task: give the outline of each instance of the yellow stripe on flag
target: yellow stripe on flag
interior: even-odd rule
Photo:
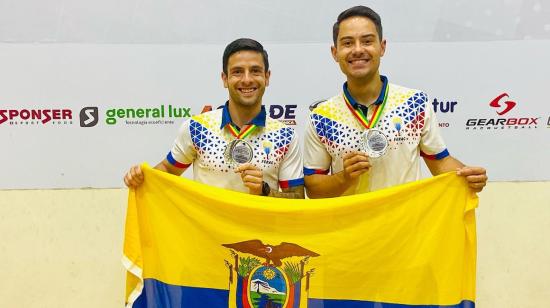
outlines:
[[[300,307],[306,307],[307,298],[320,299],[365,301],[411,305],[455,305],[463,301],[475,301],[475,281],[476,235],[474,210],[477,205],[477,197],[469,189],[463,178],[450,173],[384,190],[358,195],[327,199],[307,200],[294,200],[260,197],[208,186],[155,170],[143,164],[145,182],[139,189],[130,191],[125,233],[124,252],[127,268],[139,269],[142,276],[137,279],[130,275],[128,281],[127,301],[133,302],[129,297],[142,280],[153,279],[168,285],[219,290],[226,290],[230,307],[235,307],[235,292],[238,279],[250,278],[246,287],[259,290],[259,282],[252,284],[253,267],[261,268],[266,279],[283,275],[288,282],[294,279],[299,283]],[[306,291],[306,277],[309,283]]]

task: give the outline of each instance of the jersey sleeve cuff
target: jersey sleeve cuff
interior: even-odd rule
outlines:
[[[304,180],[303,178],[299,178],[297,179],[287,180],[283,180],[279,181],[279,186],[282,188],[286,188],[293,187],[297,186],[304,185]]]
[[[166,158],[169,163],[174,166],[178,168],[183,169],[187,168],[192,164],[187,164],[179,162],[174,158],[172,152],[169,152]]]
[[[422,151],[420,151],[420,155],[425,158],[431,160],[439,160],[444,158],[450,155],[447,149],[445,149],[439,153],[430,155]]]
[[[303,169],[304,171],[304,175],[308,175],[321,174],[327,174],[329,173],[329,169],[312,169],[304,167]]]

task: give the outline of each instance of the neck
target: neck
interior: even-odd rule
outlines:
[[[231,117],[232,122],[240,128],[242,128],[259,114],[261,110],[261,103],[250,106],[243,106],[240,104],[233,103],[230,98],[228,107],[229,113]]]
[[[369,105],[375,102],[379,96],[382,89],[383,84],[381,80],[378,71],[375,75],[364,79],[357,79],[351,80],[348,78],[347,82],[348,90],[354,99],[360,104],[365,105]]]

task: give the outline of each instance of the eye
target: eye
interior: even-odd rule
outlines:
[[[231,75],[234,76],[239,76],[243,74],[243,70],[241,69],[235,69],[231,71]]]
[[[342,44],[342,46],[346,47],[350,47],[352,46],[352,42],[350,41],[343,41]]]
[[[368,46],[373,44],[374,43],[374,39],[370,38],[369,38],[362,40],[362,44]]]

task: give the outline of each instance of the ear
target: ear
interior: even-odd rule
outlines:
[[[222,70],[221,77],[221,78],[223,82],[224,88],[228,88],[227,76]]]
[[[269,86],[269,81],[271,73],[271,71],[269,70],[265,73],[266,81],[266,87]]]
[[[337,55],[336,56],[337,50],[338,49],[334,46],[331,46],[331,52],[333,59],[337,62],[338,62]]]
[[[381,42],[381,57],[384,56],[386,48],[386,39],[383,39]]]

